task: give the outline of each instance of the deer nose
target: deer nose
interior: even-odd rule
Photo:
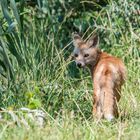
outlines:
[[[79,63],[76,65],[80,68],[83,66],[81,65],[83,64]]]

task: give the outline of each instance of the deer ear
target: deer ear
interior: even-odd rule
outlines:
[[[92,36],[91,36],[87,42],[87,45],[90,47],[98,47],[99,43],[99,37],[96,35]]]
[[[78,33],[72,33],[73,44],[75,47],[79,47],[79,45],[82,41],[83,43],[83,41]]]

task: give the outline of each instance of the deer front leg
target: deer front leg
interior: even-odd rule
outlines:
[[[97,106],[97,102],[96,95],[97,94],[93,93],[93,116],[95,116],[97,112],[96,108]]]

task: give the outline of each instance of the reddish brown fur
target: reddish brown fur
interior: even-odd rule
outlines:
[[[106,115],[110,114],[115,117],[118,117],[118,110],[117,103],[120,99],[120,92],[122,84],[124,83],[126,70],[125,71],[125,67],[123,63],[120,59],[103,52],[102,51],[99,55],[99,59],[94,67],[91,68],[91,70],[93,77],[94,91],[93,98],[94,100],[93,113],[97,118],[101,118],[104,117],[108,119]],[[97,75],[101,68],[102,65],[103,69],[100,74],[99,79],[98,79],[96,75]],[[100,95],[96,95],[98,94],[98,90],[100,90]],[[110,66],[114,67],[114,72],[113,70]],[[104,98],[102,102],[101,99],[101,98]],[[101,104],[103,105],[100,105]]]
[[[118,117],[118,108],[117,103],[120,99],[120,95],[121,87],[125,80],[126,75],[126,70],[124,65],[121,59],[115,57],[108,54],[104,52],[101,52],[99,48],[96,47],[98,43],[98,38],[96,37],[92,37],[86,42],[85,42],[81,39],[79,35],[76,34],[73,39],[74,41],[75,48],[74,53],[76,54],[75,59],[75,60],[78,66],[80,62],[80,67],[84,67],[86,64],[90,69],[91,73],[94,87],[93,101],[94,99],[93,106],[93,115],[97,118],[99,119],[104,117],[105,118],[111,121],[114,117]],[[84,57],[84,55],[88,53],[88,57]]]

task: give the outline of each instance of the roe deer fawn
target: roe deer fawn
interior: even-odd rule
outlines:
[[[119,115],[118,112],[118,108],[117,103],[120,99],[120,93],[121,87],[125,80],[126,74],[126,69],[124,63],[118,58],[101,51],[98,47],[99,41],[99,37],[95,35],[91,37],[88,41],[83,41],[81,37],[76,33],[74,33],[73,36],[73,43],[75,47],[74,49],[73,56],[77,66],[81,68],[86,66],[90,69],[92,77],[94,87],[93,102],[93,116],[94,116],[98,119],[104,118],[110,121]]]

